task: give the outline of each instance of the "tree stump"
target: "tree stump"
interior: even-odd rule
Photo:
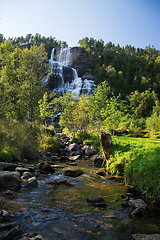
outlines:
[[[107,159],[109,159],[109,157],[112,151],[112,147],[113,145],[112,141],[111,134],[103,132],[100,132],[100,141],[103,152],[104,157],[105,161]]]

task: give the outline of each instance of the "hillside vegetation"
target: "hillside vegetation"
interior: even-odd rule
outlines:
[[[126,183],[135,185],[139,189],[145,194],[153,197],[155,201],[159,201],[159,188],[160,184],[159,163],[159,144],[158,140],[160,131],[160,52],[153,47],[149,46],[144,49],[130,46],[121,47],[110,42],[105,45],[103,40],[96,40],[92,38],[86,38],[79,40],[79,46],[85,48],[92,62],[92,70],[95,76],[95,81],[99,84],[92,96],[82,95],[78,98],[68,92],[58,98],[55,93],[49,91],[42,80],[48,72],[48,60],[52,48],[57,46],[64,47],[68,46],[66,42],[59,42],[53,37],[46,38],[37,33],[35,36],[29,34],[25,37],[5,40],[2,34],[0,37],[0,117],[1,121],[0,138],[0,161],[14,161],[26,158],[31,159],[38,159],[40,153],[51,151],[59,151],[57,143],[57,135],[53,136],[44,130],[44,126],[51,116],[61,112],[60,119],[60,124],[64,133],[68,133],[73,132],[75,141],[91,141],[91,145],[96,149],[100,149],[99,142],[99,132],[103,131],[111,133],[114,138],[114,151],[106,167],[111,174],[124,174]],[[137,138],[144,137],[143,141]],[[137,137],[131,140],[129,137]]]

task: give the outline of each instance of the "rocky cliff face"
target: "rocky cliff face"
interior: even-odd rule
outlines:
[[[76,69],[77,73],[78,73],[78,77],[85,78],[85,79],[89,79],[93,80],[94,78],[93,70],[91,60],[88,55],[87,50],[86,52],[85,48],[77,47],[72,47],[74,48],[70,48],[70,53],[68,67],[70,67]],[[54,60],[57,61],[58,61],[60,56],[61,49],[62,48],[58,47],[55,49]]]
[[[78,47],[74,47],[71,49],[72,57],[71,67],[75,68],[77,70],[78,74],[79,77],[88,79],[89,76],[89,79],[94,79],[92,66],[91,61],[91,59],[89,58],[87,53],[85,49],[83,48]]]
[[[74,92],[78,95],[85,93],[91,94],[94,89],[95,91],[96,87],[96,86],[94,82],[94,78],[92,66],[91,61],[85,49],[83,48],[78,47],[68,48],[62,48],[58,47],[54,49],[53,49],[51,53],[51,57],[49,61],[49,67],[50,65],[51,72],[48,77],[48,87],[57,91],[60,95],[67,91]]]

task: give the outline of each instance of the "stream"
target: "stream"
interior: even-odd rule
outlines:
[[[37,233],[47,240],[66,240],[70,239],[75,240],[105,239],[109,240],[128,239],[134,233],[146,233],[144,234],[160,233],[160,216],[157,211],[151,218],[132,219],[129,215],[130,209],[122,207],[121,205],[123,201],[122,196],[126,194],[126,188],[123,183],[109,180],[110,175],[107,175],[103,178],[95,174],[95,165],[89,160],[77,160],[77,166],[69,166],[58,162],[59,165],[63,165],[62,168],[58,168],[55,173],[46,175],[44,174],[39,174],[37,178],[39,187],[31,189],[26,189],[24,186],[12,196],[8,195],[4,196],[4,204],[10,212],[16,213],[17,217],[16,220],[21,228],[24,232]],[[60,180],[63,176],[63,172],[67,169],[83,169],[84,174],[76,178],[66,177],[66,178],[70,184],[68,186],[64,184],[53,184],[53,181]],[[103,198],[108,206],[104,207],[96,207],[87,202],[87,198],[91,197],[96,196]]]

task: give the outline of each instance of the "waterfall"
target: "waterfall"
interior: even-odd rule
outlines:
[[[91,80],[86,80],[88,79],[83,80],[79,77],[77,72],[76,69],[72,68],[71,65],[71,58],[72,60],[71,52],[71,48],[61,48],[58,55],[55,48],[53,48],[51,52],[50,58],[49,61],[49,66],[51,71],[48,77],[45,78],[44,80],[46,83],[51,76],[51,74],[54,78],[58,79],[57,78],[59,79],[57,84],[54,90],[58,92],[59,96],[68,91],[72,93],[76,93],[78,97],[80,94],[84,94],[86,93],[91,94],[94,88],[95,91],[96,87],[96,84]]]
[[[58,62],[63,64],[64,66],[68,66],[70,62],[70,48],[61,48],[59,57]]]

